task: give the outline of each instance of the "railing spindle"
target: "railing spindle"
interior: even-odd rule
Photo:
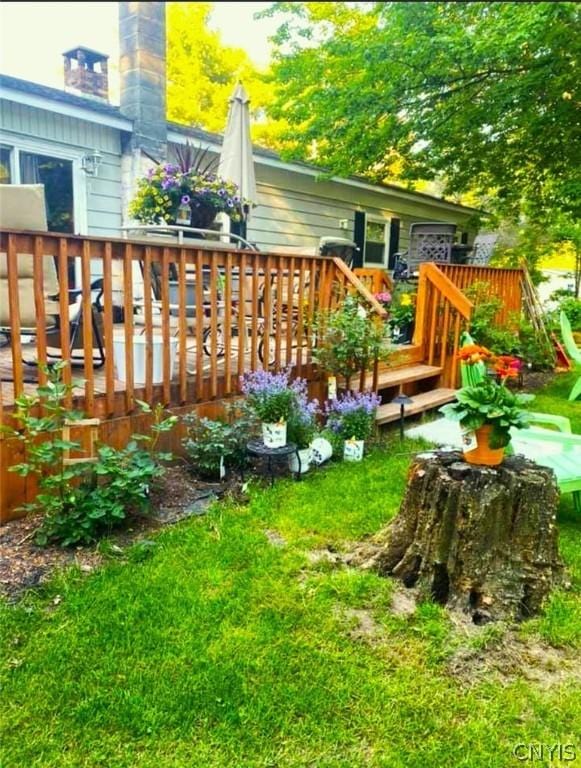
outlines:
[[[60,331],[61,351],[62,359],[69,363],[64,368],[62,374],[63,383],[69,388],[72,383],[72,374],[71,365],[72,359],[70,339],[69,298],[68,257],[68,241],[64,238],[59,238],[58,245],[58,277],[59,285]],[[64,399],[65,406],[70,409],[72,406],[72,392],[68,391]]]
[[[204,395],[204,370],[203,366],[204,346],[204,315],[205,311],[204,304],[204,274],[203,253],[199,249],[196,254],[196,269],[195,273],[196,277],[195,289],[196,299],[195,315],[196,321],[195,325],[196,341],[196,395],[198,400],[202,400]]]
[[[247,339],[246,314],[246,255],[242,252],[240,256],[239,280],[238,317],[238,377],[244,376],[245,368],[246,343]]]
[[[124,317],[125,355],[125,371],[126,375],[125,388],[125,398],[126,412],[131,413],[134,409],[134,382],[133,349],[134,324],[133,315],[133,285],[132,270],[133,266],[132,255],[132,244],[126,243],[123,249],[123,271]]]
[[[146,246],[144,251],[143,272],[144,330],[145,328],[145,401],[151,405],[153,398],[153,321],[152,272],[153,268],[152,253],[151,247]]]
[[[182,405],[187,403],[187,325],[186,304],[187,300],[186,283],[187,278],[186,265],[186,251],[182,247],[179,252],[179,270],[178,274],[179,284],[179,316],[178,320],[179,334],[179,398]]]
[[[103,262],[103,327],[105,358],[105,389],[106,411],[108,416],[112,416],[115,409],[115,384],[113,334],[113,292],[112,269],[112,248],[111,243],[107,242],[104,249]]]
[[[223,327],[222,331],[224,354],[224,393],[229,395],[232,391],[232,375],[231,371],[232,361],[232,347],[231,343],[232,331],[232,282],[233,278],[232,265],[232,253],[226,253],[224,284],[224,294],[222,298],[224,309]]]
[[[24,381],[22,355],[20,308],[18,282],[17,243],[18,235],[8,234],[7,259],[8,296],[12,331],[10,339],[12,356],[14,395],[16,400],[23,392],[23,385]]]
[[[297,358],[296,363],[298,376],[301,376],[302,372],[303,358],[303,341],[304,321],[302,312],[299,312],[297,320]],[[300,301],[305,291],[305,259],[301,258],[299,261],[299,273],[298,296]]]
[[[39,366],[38,373],[38,381],[40,385],[44,385],[47,380],[47,376],[45,368],[47,361],[47,345],[45,303],[46,297],[46,293],[44,282],[44,260],[43,237],[34,237],[34,244],[33,269],[34,301],[35,307],[37,335],[36,339],[37,349],[37,358]]]
[[[273,273],[272,280],[275,290],[274,294],[275,304],[273,308],[274,360],[274,367],[277,372],[280,368],[281,356],[282,326],[282,306],[285,269],[284,265],[285,259],[278,255],[275,260],[275,265],[273,268]],[[288,281],[288,263],[286,272]]]
[[[171,400],[171,361],[170,338],[170,313],[169,282],[170,276],[169,263],[170,257],[168,248],[164,247],[162,253],[162,275],[161,288],[162,310],[162,334],[163,352],[162,356],[163,370],[163,384],[162,386],[164,403],[169,404]]]
[[[91,263],[90,242],[86,240],[82,243],[81,262],[82,295],[81,306],[81,312],[83,335],[83,365],[85,381],[85,411],[90,416],[94,415],[95,402],[94,393],[94,377],[92,313],[91,276]]]

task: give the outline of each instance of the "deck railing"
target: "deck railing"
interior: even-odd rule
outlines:
[[[474,306],[469,300],[444,272],[439,265],[432,263],[422,263],[420,268],[417,299],[416,320],[414,343],[422,347],[422,358],[426,364],[442,367],[441,382],[442,386],[453,388],[457,387],[458,375],[457,355],[460,344],[460,337],[463,330],[467,329]]]
[[[237,393],[239,377],[247,370],[293,368],[298,376],[311,376],[313,338],[309,330],[309,319],[317,310],[335,306],[347,292],[357,292],[375,313],[385,314],[373,296],[340,259],[194,247],[102,238],[2,231],[0,235],[0,254],[4,254],[10,325],[5,331],[10,344],[0,349],[0,417],[22,393],[47,380],[41,366],[56,357],[77,362],[63,371],[65,382],[73,384],[74,405],[90,416],[105,419],[134,413],[138,399],[178,406],[215,400]],[[58,305],[48,299],[45,277],[51,258],[57,265],[59,285]],[[26,255],[33,254],[32,297],[23,296],[19,282]],[[34,328],[22,328],[21,317],[24,303],[34,301]],[[96,368],[97,330],[102,337],[104,354],[103,368]],[[71,274],[77,274],[78,297],[70,304],[69,287]],[[71,342],[71,328],[80,312],[83,319],[77,335]],[[99,292],[99,312],[94,307]]]
[[[524,274],[523,269],[517,268],[512,269],[481,266],[442,264],[438,264],[438,268],[449,278],[451,282],[463,292],[478,283],[486,285],[488,294],[492,297],[501,298],[503,303],[494,320],[497,325],[508,326],[514,316],[520,314],[522,306],[522,289]]]

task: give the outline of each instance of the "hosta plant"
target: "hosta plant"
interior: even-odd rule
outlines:
[[[460,422],[463,428],[475,431],[481,427],[489,425],[492,429],[490,440],[490,447],[494,449],[506,447],[510,441],[510,431],[512,427],[519,429],[528,426],[528,416],[523,406],[534,398],[533,395],[514,393],[501,383],[493,380],[486,380],[472,386],[464,387],[456,393],[456,402],[444,406],[439,410],[452,420]]]

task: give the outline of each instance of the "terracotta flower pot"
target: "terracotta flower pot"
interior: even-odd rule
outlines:
[[[490,440],[492,429],[492,425],[485,425],[475,430],[477,443],[477,447],[472,450],[464,452],[464,459],[469,463],[483,465],[496,466],[500,464],[504,457],[505,448],[494,449],[490,447]]]

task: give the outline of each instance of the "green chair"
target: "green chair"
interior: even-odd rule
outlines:
[[[568,355],[576,366],[581,366],[581,350],[578,348],[574,338],[569,320],[562,310],[560,314],[561,335]],[[577,399],[581,396],[581,376],[579,376],[569,395],[568,400],[573,401]]]
[[[561,493],[572,493],[575,510],[581,512],[581,435],[570,434],[531,427],[523,430],[511,429],[511,446],[515,453],[522,454],[528,459],[553,470]]]

